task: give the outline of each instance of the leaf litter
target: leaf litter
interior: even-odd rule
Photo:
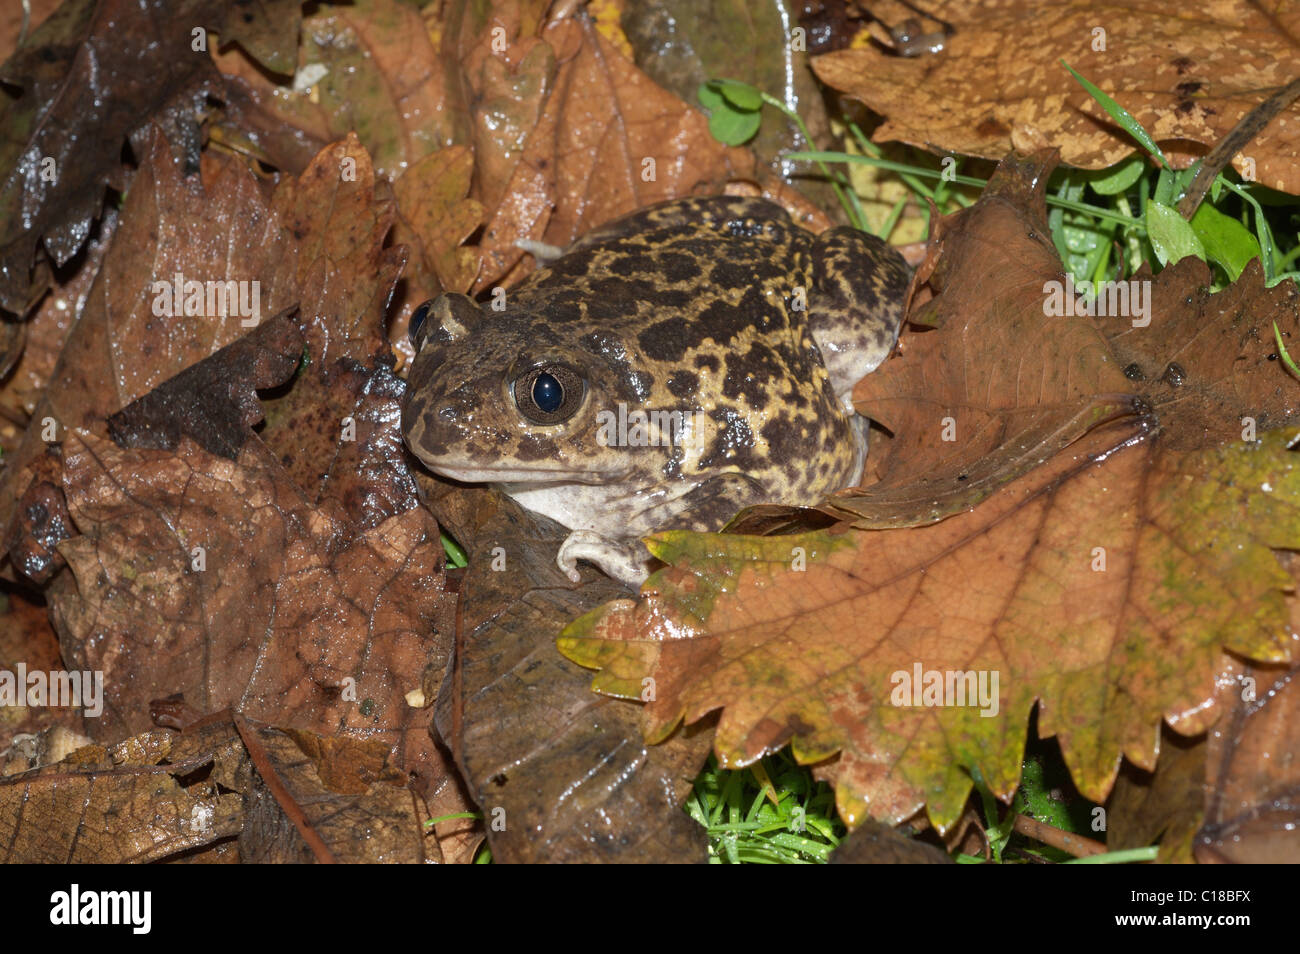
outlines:
[[[784,536],[661,535],[655,552],[669,564],[634,604],[592,573],[576,591],[553,577],[554,529],[488,493],[444,486],[410,470],[396,426],[404,385],[393,370],[410,308],[435,292],[511,285],[531,269],[517,238],[563,246],[596,225],[648,203],[755,177],[752,154],[714,142],[704,116],[636,70],[619,44],[584,18],[545,21],[545,4],[454,5],[445,21],[381,0],[310,13],[296,57],[297,3],[225,31],[216,64],[173,84],[127,76],[123,120],[101,127],[42,88],[28,41],[3,76],[32,91],[21,108],[65,116],[69,143],[87,143],[59,189],[37,201],[36,227],[4,245],[3,304],[22,312],[51,282],[82,320],[32,325],[62,356],[33,361],[4,399],[34,422],[5,470],[0,506],[12,566],[43,587],[66,664],[110,671],[107,719],[88,722],[92,747],[53,783],[40,821],[9,816],[18,857],[58,857],[69,806],[99,785],[103,811],[150,811],[177,824],[132,848],[88,841],[80,858],[386,858],[470,860],[482,831],[460,818],[421,838],[417,821],[479,809],[500,860],[702,860],[703,835],[678,809],[712,742],[724,765],[739,765],[785,743],[836,785],[841,814],[861,831],[920,810],[955,837],[974,770],[1007,801],[1018,779],[1025,716],[1035,705],[1085,794],[1104,799],[1125,755],[1138,773],[1156,768],[1162,721],[1185,737],[1219,724],[1203,815],[1185,814],[1167,856],[1215,858],[1269,841],[1288,817],[1286,764],[1261,775],[1258,760],[1284,748],[1294,582],[1277,555],[1295,545],[1290,390],[1268,332],[1297,328],[1293,285],[1265,289],[1257,262],[1217,296],[1203,264],[1185,259],[1145,282],[1151,325],[1135,327],[1127,317],[1044,316],[1044,284],[1063,280],[1040,204],[1050,160],[1012,158],[975,208],[941,222],[914,287],[906,347],[855,391],[857,406],[892,430],[873,452],[874,482],[824,501],[820,511],[744,514],[736,526]],[[956,27],[946,54],[873,63],[884,101],[852,84],[860,48],[817,60],[820,77],[871,102],[889,118],[877,133],[991,156],[1052,140],[1077,164],[1102,166],[1127,153],[1077,90],[953,109],[936,126],[912,99],[952,68],[975,96],[968,56],[988,26],[939,10]],[[1168,97],[1141,101],[1086,56],[1075,62],[1164,137],[1214,143],[1262,86],[1244,70],[1224,104],[1186,77],[1217,61],[1209,47],[1170,73]],[[199,324],[152,311],[150,282],[175,274],[260,283],[269,346],[258,358],[236,316]],[[889,705],[894,675],[919,668],[1001,676],[985,710]],[[183,767],[244,764],[211,789],[157,762],[172,710],[176,729],[223,734]],[[340,788],[392,823],[364,847],[327,822]],[[588,676],[554,653],[554,632],[587,610],[560,645],[581,663],[602,665],[598,687],[640,700],[651,678],[656,698],[644,706],[588,694]],[[449,578],[424,498],[473,555],[466,576]],[[117,758],[109,748],[128,745],[173,808],[159,814]],[[1281,123],[1255,141],[1263,177],[1280,187]],[[194,102],[211,94],[222,106],[205,128],[223,149],[197,148]],[[1222,687],[1235,678],[1268,681],[1267,704],[1246,707]],[[46,30],[95,39],[95,21],[55,20]],[[0,218],[12,226],[23,183],[11,181]],[[100,210],[105,186],[128,191],[120,213]],[[1052,111],[1085,120],[1058,131],[1036,121]],[[528,825],[499,833],[489,823],[495,808]],[[229,148],[281,169],[273,184]],[[274,855],[269,836],[288,824],[298,835]],[[496,546],[522,578],[489,571]],[[198,833],[181,822],[196,811],[220,822]],[[661,158],[651,179],[634,159]],[[119,160],[128,137],[139,168]]]

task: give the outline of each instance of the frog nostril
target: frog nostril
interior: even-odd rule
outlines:
[[[533,384],[532,393],[533,400],[539,409],[546,413],[553,413],[560,408],[564,400],[564,390],[560,382],[551,374],[544,372],[536,376]]]

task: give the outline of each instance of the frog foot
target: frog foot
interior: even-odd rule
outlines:
[[[556,560],[558,566],[572,582],[577,583],[582,579],[576,565],[577,559],[584,559],[594,564],[608,576],[638,590],[649,574],[649,566],[652,559],[645,547],[639,540],[631,544],[616,541],[589,530],[575,530],[570,533],[558,550]]]

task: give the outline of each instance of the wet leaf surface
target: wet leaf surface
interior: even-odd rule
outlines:
[[[349,729],[364,737],[379,735],[398,745],[413,770],[436,759],[418,716],[403,701],[438,642],[431,629],[441,592],[441,549],[435,524],[422,510],[412,509],[365,532],[345,533],[346,525],[308,505],[261,442],[252,437],[234,461],[212,456],[184,438],[175,451],[123,450],[83,432],[74,432],[65,449],[65,492],[80,534],[59,546],[72,572],[51,584],[51,607],[67,660],[77,668],[103,671],[106,689],[105,715],[89,730],[101,739],[145,728],[149,721],[149,700],[179,691],[203,712],[236,705],[251,718],[327,731]]]
[[[1232,660],[1219,681],[1225,716],[1210,732],[1205,754],[1207,788],[1204,822],[1193,843],[1197,861],[1266,864],[1293,864],[1300,860],[1300,841],[1295,822],[1297,811],[1297,779],[1300,774],[1300,754],[1295,743],[1298,668],[1263,667]]]
[[[222,82],[205,49],[195,51],[193,29],[205,26],[219,31],[224,42],[236,40],[255,53],[279,62],[296,38],[298,0],[268,0],[253,11],[230,16],[229,3],[222,0],[132,3],[119,0],[80,0],[62,5],[34,30],[0,69],[0,79],[23,91],[16,99],[8,90],[6,134],[0,140],[0,253],[0,306],[20,314],[44,288],[30,276],[38,241],[54,264],[65,264],[85,243],[110,187],[124,192],[128,178],[120,156],[128,136],[135,150],[148,149],[150,124],[165,128],[178,156],[196,163],[200,138],[194,113],[208,95],[220,96]]]
[[[926,809],[948,851],[982,852],[969,774],[1009,801],[1020,774],[1025,716],[1036,707],[1084,795],[1110,799],[1112,848],[1160,840],[1162,860],[1291,859],[1295,580],[1286,552],[1297,548],[1294,391],[1270,339],[1274,320],[1289,343],[1300,326],[1294,285],[1267,288],[1246,247],[1219,248],[1238,280],[1211,296],[1209,269],[1193,259],[1135,277],[1134,315],[1052,314],[1048,288],[1065,279],[1041,202],[1053,159],[1025,154],[1006,161],[978,205],[940,222],[913,287],[902,349],[855,390],[857,407],[882,423],[863,484],[809,509],[754,507],[721,535],[665,534],[653,546],[668,565],[637,598],[590,570],[576,587],[553,564],[564,530],[485,490],[435,481],[414,469],[399,432],[410,311],[443,289],[488,296],[526,276],[545,245],[563,248],[605,221],[665,198],[720,191],[773,197],[813,231],[831,224],[826,208],[766,172],[792,130],[768,116],[754,150],[720,146],[695,98],[701,80],[726,74],[796,104],[825,146],[818,91],[785,82],[801,68],[773,3],[702,8],[656,0],[619,18],[619,8],[524,0],[310,5],[189,0],[174,4],[36,0],[22,47],[17,16],[0,23],[1,95],[10,121],[0,139],[0,520],[8,559],[0,617],[0,688],[19,666],[103,672],[105,714],[37,705],[3,707],[0,836],[9,860],[470,861],[485,837],[496,861],[704,861],[706,834],[680,807],[712,746],[730,767],[786,744],[836,786],[840,812],[855,829],[835,861],[946,859],[888,826]],[[1202,153],[1277,83],[1288,20],[1229,3],[1195,24],[1168,3],[1100,21],[1087,5],[934,7],[951,26],[943,53],[897,56],[904,6],[881,0],[853,47],[816,61],[821,77],[886,114],[875,136],[1001,158],[1009,146],[1055,145],[1072,164],[1103,166],[1133,149],[1057,62],[1062,55],[1146,122],[1179,165]],[[1294,106],[1250,144],[1260,180],[1288,188]],[[980,706],[928,706],[926,672],[999,675]],[[257,292],[234,311],[187,305],[190,281]],[[806,22],[832,44],[867,22],[838,7]],[[465,545],[470,567],[447,572],[441,534]],[[902,706],[899,675],[923,687]],[[1100,23],[1110,50],[1088,49]]]
[[[407,702],[428,668],[445,666],[450,602],[445,595],[438,527],[418,503],[398,429],[404,384],[394,376],[381,318],[403,256],[380,245],[392,221],[391,203],[375,195],[368,158],[353,138],[324,151],[300,179],[283,183],[267,204],[258,185],[219,165],[209,186],[243,214],[223,236],[205,228],[198,243],[167,245],[184,275],[203,274],[204,250],[225,247],[223,264],[246,281],[263,281],[268,304],[304,285],[306,314],[289,310],[240,337],[238,314],[208,324],[181,313],[172,324],[191,352],[142,350],[138,375],[85,381],[64,399],[82,405],[89,428],[63,431],[61,451],[32,458],[24,516],[37,489],[69,507],[59,543],[49,516],[19,541],[58,550],[69,572],[47,564],[48,596],[67,666],[104,673],[105,714],[85,727],[104,742],[146,729],[159,713],[153,700],[174,695],[200,714],[234,706],[243,716],[324,736],[364,739],[384,748],[438,816],[465,810],[464,796],[429,733],[429,713]],[[122,236],[143,228],[161,245],[173,201],[180,215],[199,214],[197,183],[178,178],[160,140],[151,166],[123,213]],[[101,347],[124,349],[135,330],[112,321],[119,295],[139,309],[144,328],[164,324],[139,289],[148,282],[118,276],[112,252],[95,284],[105,305],[77,325]],[[454,859],[466,861],[475,840],[463,822],[439,829]],[[138,389],[143,394],[104,424],[105,394]],[[262,242],[239,238],[250,229],[270,233]],[[257,390],[285,393],[264,407]],[[34,426],[27,436],[37,450],[43,446]],[[310,458],[313,436],[327,449]],[[211,336],[193,340],[195,326]]]
[[[313,733],[253,725],[238,719],[237,724],[256,772],[248,797],[248,811],[240,841],[242,861],[257,863],[419,863],[442,860],[436,840],[425,835],[422,822],[428,813],[405,784],[405,777],[387,764],[388,748],[381,742],[323,738]]]
[[[109,863],[183,860],[318,863],[426,862],[448,860],[424,825],[429,805],[389,762],[389,748],[381,742],[319,736],[314,733],[265,725],[221,713],[190,725],[183,733],[156,728],[110,746],[82,745],[57,761],[0,779],[0,830],[5,836],[6,860]]]
[[[744,82],[771,95],[799,114],[818,148],[829,147],[833,138],[824,101],[809,69],[807,53],[789,39],[790,16],[780,0],[738,0],[702,5],[686,0],[645,0],[625,6],[620,22],[632,50],[631,59],[657,83],[691,105],[697,104],[699,85],[719,77]],[[746,145],[752,147],[760,163],[769,167],[771,181],[779,181],[796,167],[780,154],[810,147],[795,124],[771,106],[765,106],[756,138]],[[837,216],[841,213],[829,184],[806,176],[794,180],[800,192],[817,206]]]
[[[914,282],[909,322],[938,329],[908,336],[903,351],[861,381],[853,393],[856,408],[895,433],[883,461],[873,463],[879,479],[863,492],[833,498],[830,505],[860,526],[901,526],[940,518],[977,503],[995,488],[1066,447],[1099,422],[1135,410],[1131,384],[1107,348],[1103,329],[1089,315],[1047,317],[1045,287],[1053,281],[1063,289],[1065,276],[1050,237],[1043,209],[1043,190],[1054,161],[1047,153],[1005,160],[977,205],[940,221]]]
[[[288,383],[302,359],[303,337],[293,317],[297,309],[292,309],[267,321],[206,359],[188,368],[108,418],[109,435],[119,447],[176,450],[182,437],[192,440],[209,453],[235,460],[240,447],[264,417],[255,392]]]
[[[25,433],[0,482],[0,516],[7,527],[13,518],[16,498],[26,490],[26,467],[65,436],[67,427],[88,427],[106,438],[105,417],[247,332],[237,313],[202,318],[164,307],[155,315],[156,282],[167,290],[161,305],[174,304],[175,275],[213,282],[258,282],[259,304],[266,318],[298,300],[291,273],[282,268],[292,240],[269,207],[259,185],[242,164],[227,158],[207,162],[202,177],[183,177],[162,134],[154,134],[146,160],[135,179],[113,242],[85,297],[78,320],[66,340]]]
[[[470,569],[462,584],[456,657],[439,697],[437,725],[484,813],[494,859],[505,861],[691,862],[705,860],[706,834],[680,807],[708,753],[709,728],[696,727],[654,747],[641,741],[637,706],[591,694],[588,674],[559,656],[553,640],[567,620],[625,590],[589,569],[576,590],[555,564],[555,553],[566,532],[552,522],[527,513],[506,498],[480,501],[453,524],[470,550]]]
[[[462,243],[479,227],[485,214],[482,204],[468,196],[474,170],[473,153],[467,146],[454,146],[428,156],[409,168],[395,186],[400,218],[394,230],[394,239],[410,246],[413,251],[405,281],[415,289],[408,290],[408,299],[416,305],[442,291],[465,293],[472,286],[480,266],[477,249],[463,247]]]
[[[482,240],[483,267],[473,291],[513,283],[532,270],[531,259],[526,263],[515,241],[528,238],[564,248],[593,227],[655,202],[700,191],[717,191],[728,178],[743,178],[752,168],[749,154],[724,147],[710,136],[704,115],[661,88],[623,56],[586,20],[568,19],[551,22],[541,34],[542,45],[508,33],[512,57],[519,57],[518,74],[530,73],[529,82],[545,90],[537,117],[524,130],[523,148],[492,164],[505,191],[499,199],[485,187],[484,204],[494,211],[487,221]],[[476,90],[512,78],[494,60],[478,60],[483,63]],[[461,40],[477,58],[490,31]],[[498,133],[490,147],[480,143],[479,151],[506,146]],[[470,65],[471,85],[477,83]],[[489,118],[479,113],[477,123]]]
[[[175,744],[169,731],[156,730],[111,746],[84,746],[57,763],[0,779],[0,832],[4,833],[5,860],[44,863],[112,863],[157,861],[237,836],[242,821],[243,801],[237,791],[221,791],[216,783],[223,766],[231,765],[230,753],[222,748],[219,738],[209,735],[201,745]]]
[[[946,1],[926,5],[926,13],[953,26],[942,53],[902,57],[880,45],[838,51],[813,60],[820,80],[857,98],[887,118],[873,136],[877,141],[898,140],[943,151],[1000,159],[1010,149],[1059,148],[1066,164],[1093,169],[1112,166],[1138,148],[1061,65],[1061,58],[1127,109],[1181,168],[1207,152],[1253,107],[1265,100],[1300,69],[1293,41],[1299,14],[1290,7],[1266,10],[1244,0],[1199,7],[1192,18],[1185,3],[1161,0],[1104,16],[1088,2],[1026,3]],[[1236,164],[1253,161],[1253,178],[1268,186],[1293,193],[1300,191],[1295,162],[1296,106],[1260,133]],[[915,14],[896,2],[873,5],[872,13],[893,25]]]
[[[214,61],[231,87],[239,115],[222,123],[222,137],[247,146],[279,168],[299,174],[322,145],[356,134],[382,175],[394,175],[442,147],[465,139],[465,118],[448,97],[448,78],[419,9],[396,0],[360,0],[344,5],[328,4],[313,7],[301,23],[301,43],[273,75],[260,68],[262,60],[244,44],[221,50]],[[298,26],[294,24],[294,41],[299,39]]]

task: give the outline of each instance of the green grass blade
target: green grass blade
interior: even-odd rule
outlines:
[[[1076,71],[1062,58],[1061,63],[1096,101],[1100,104],[1112,119],[1150,153],[1159,159],[1166,169],[1173,169],[1158,145],[1130,113],[1107,94]]]

